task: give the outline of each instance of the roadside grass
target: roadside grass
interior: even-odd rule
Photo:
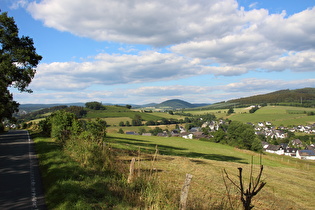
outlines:
[[[124,173],[120,174],[112,171],[98,171],[82,166],[81,164],[75,161],[60,147],[50,138],[36,137],[33,136],[35,142],[37,154],[40,160],[40,165],[41,173],[44,185],[45,194],[45,198],[48,209],[111,209],[114,207],[120,209],[128,209],[137,206],[141,207],[141,203],[139,200],[132,197],[134,195],[136,195],[135,191],[131,194],[134,189],[126,185],[126,180],[124,177]],[[127,196],[130,192],[131,196]]]

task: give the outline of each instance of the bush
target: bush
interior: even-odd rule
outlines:
[[[73,122],[77,120],[74,114],[73,113],[69,113],[61,110],[56,112],[51,115],[51,137],[56,138],[56,141],[62,145],[66,142],[65,141],[69,139],[71,135],[72,126]]]

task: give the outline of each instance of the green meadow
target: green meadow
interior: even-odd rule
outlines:
[[[224,180],[223,169],[225,169],[233,180],[238,181],[238,167],[244,168],[244,180],[247,186],[250,175],[250,170],[252,166],[254,178],[258,173],[259,164],[264,164],[263,179],[267,184],[253,200],[256,209],[315,209],[314,197],[315,181],[315,163],[311,161],[303,161],[289,157],[267,154],[260,154],[245,150],[241,150],[225,145],[199,140],[188,140],[180,138],[168,138],[139,136],[120,134],[107,134],[106,143],[115,152],[120,175],[113,172],[96,171],[73,160],[71,154],[54,143],[53,139],[34,137],[38,153],[45,186],[47,202],[49,209],[178,209],[180,190],[184,182],[186,174],[193,175],[188,198],[188,209],[231,209],[231,203],[234,209],[240,209],[241,205],[238,196],[237,190]],[[148,178],[146,174],[151,171],[149,186],[140,181],[129,186],[126,182],[129,171],[129,164],[132,158],[136,158],[136,170],[139,175]]]
[[[217,118],[229,119],[235,121],[239,121],[245,123],[249,122],[253,123],[264,122],[270,121],[273,125],[277,126],[284,125],[282,126],[303,125],[311,124],[315,123],[315,115],[307,115],[308,112],[315,112],[315,108],[309,108],[286,106],[266,106],[261,108],[254,113],[249,113],[250,108],[235,108],[234,113],[228,116],[227,113],[228,109],[202,110],[186,111],[194,115],[199,115],[203,114],[210,113],[214,114]]]
[[[306,113],[315,111],[315,108],[289,107],[291,106],[267,106],[261,108],[252,114],[246,113],[236,113],[230,116],[229,119],[246,123],[246,122],[250,122],[254,123],[270,121],[273,125],[277,126],[284,125],[282,126],[303,125],[311,124],[315,123],[315,115],[309,116]]]

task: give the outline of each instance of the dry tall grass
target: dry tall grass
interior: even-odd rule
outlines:
[[[150,205],[147,206],[148,209],[175,209],[179,206],[180,191],[185,179],[187,173],[192,174],[193,176],[188,197],[187,209],[242,209],[242,205],[239,199],[240,196],[234,186],[229,182],[225,187],[222,171],[224,168],[234,180],[238,179],[238,167],[242,167],[245,184],[249,183],[250,169],[250,164],[245,164],[232,162],[218,161],[203,159],[172,156],[158,155],[152,167],[152,157],[142,154],[140,160],[139,166],[142,171],[151,171],[153,166],[155,173],[155,187],[150,190],[144,196]],[[315,169],[313,164],[307,166],[308,162],[304,162],[305,166],[297,165],[293,160],[288,163],[286,157],[284,160],[278,157],[279,161],[284,164],[281,167],[265,166],[262,179],[268,183],[257,196],[255,196],[252,202],[256,209],[315,209],[315,202],[313,198],[315,188]],[[260,169],[259,165],[254,165],[254,175],[258,173]],[[267,158],[278,158],[272,156]],[[230,195],[230,202],[229,200],[228,194]],[[227,193],[227,187],[229,192]]]

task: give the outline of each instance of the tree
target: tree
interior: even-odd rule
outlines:
[[[141,126],[142,124],[142,119],[140,115],[136,114],[132,120],[132,126]]]
[[[60,110],[55,112],[50,116],[51,128],[51,137],[55,138],[57,142],[61,144],[62,145],[71,137],[71,133],[72,127],[73,124],[76,119],[75,114],[67,112],[64,111],[64,110]]]
[[[233,114],[234,112],[234,111],[233,107],[230,107],[227,113],[227,115]]]
[[[105,110],[105,108],[102,104],[102,103],[94,101],[95,102],[89,102],[85,103],[86,108],[92,109],[95,110]]]
[[[4,118],[11,119],[14,112],[18,111],[19,104],[13,100],[13,95],[7,88],[12,87],[16,88],[21,92],[33,92],[28,87],[35,75],[35,69],[39,63],[42,57],[36,53],[36,49],[34,46],[33,40],[27,36],[19,37],[18,28],[13,18],[8,16],[6,12],[0,14],[0,102],[0,124]]]
[[[231,122],[227,129],[228,143],[229,145],[238,147],[242,149],[245,149],[250,150],[252,147],[252,145],[256,137],[255,132],[253,127],[247,124],[245,124],[240,122],[234,121],[232,122]]]

